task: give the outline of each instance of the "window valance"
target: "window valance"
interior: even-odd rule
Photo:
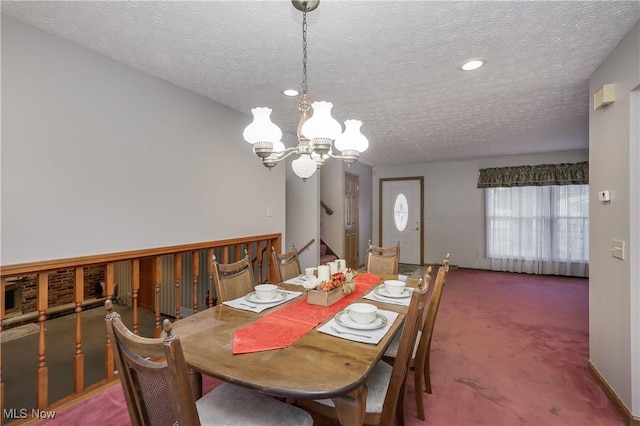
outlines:
[[[588,162],[581,162],[577,163],[545,164],[540,165],[507,167],[492,168],[480,169],[480,173],[477,186],[479,188],[504,187],[533,186],[560,185],[566,185],[589,184],[589,178]]]

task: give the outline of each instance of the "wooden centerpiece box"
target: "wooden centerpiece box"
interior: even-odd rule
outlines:
[[[330,306],[339,300],[345,297],[346,294],[343,291],[341,286],[329,291],[325,291],[317,289],[309,290],[307,293],[307,302],[311,304],[323,306]]]
[[[355,290],[355,285],[354,278],[356,274],[349,270],[346,273],[340,272],[333,274],[330,281],[323,282],[315,289],[309,290],[307,293],[307,303],[322,306],[330,306]]]

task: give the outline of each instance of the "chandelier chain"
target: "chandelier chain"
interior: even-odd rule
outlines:
[[[303,39],[302,43],[303,51],[303,70],[302,89],[302,93],[305,94],[307,93],[307,24],[306,17],[307,11],[305,6],[303,13],[303,20],[302,27]]]

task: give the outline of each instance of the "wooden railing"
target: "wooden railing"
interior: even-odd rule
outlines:
[[[270,257],[265,255],[272,246],[281,251],[281,233],[232,239],[99,255],[2,266],[0,273],[2,288],[0,292],[0,331],[5,328],[7,322],[22,318],[38,324],[37,367],[35,372],[24,371],[25,378],[32,373],[36,378],[37,384],[36,407],[25,407],[31,414],[31,409],[44,410],[51,406],[48,395],[47,335],[46,324],[49,314],[66,307],[49,307],[50,274],[67,270],[73,270],[73,303],[67,305],[75,316],[75,326],[68,333],[73,336],[75,348],[73,358],[73,394],[62,399],[67,401],[85,392],[85,379],[81,313],[87,302],[85,289],[90,283],[85,282],[85,267],[104,266],[105,299],[115,300],[115,268],[117,262],[131,262],[131,284],[132,328],[139,335],[139,302],[145,285],[141,277],[141,259],[153,259],[153,294],[155,322],[152,334],[157,337],[161,332],[160,295],[165,292],[172,292],[175,299],[175,319],[181,319],[182,288],[191,285],[194,300],[184,301],[187,306],[193,306],[193,312],[213,306],[215,299],[212,260],[214,253],[219,263],[228,263],[238,261],[246,248],[254,264],[254,272],[258,282],[268,281],[275,277],[275,265],[271,264]],[[14,278],[31,276],[37,284],[36,305],[34,312],[5,319],[5,290]],[[114,360],[110,342],[105,331],[104,364],[104,376],[103,383],[114,378]],[[6,412],[18,417],[18,413],[5,406],[5,391],[12,391],[5,384],[2,373],[2,356],[0,356],[0,410],[3,414],[1,422],[5,423]],[[163,273],[163,259],[168,256],[173,260],[173,275],[168,285]],[[208,265],[208,277],[200,277],[199,253],[207,251]],[[181,283],[183,268],[190,268],[194,277],[191,283]],[[200,285],[208,284],[206,300],[200,300]],[[191,253],[191,265],[185,265],[182,258],[185,253]],[[95,303],[103,302],[96,298]],[[20,382],[11,385],[20,386]]]

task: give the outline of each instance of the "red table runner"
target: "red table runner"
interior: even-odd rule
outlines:
[[[381,277],[368,273],[360,273],[355,278],[355,291],[328,307],[310,304],[304,299],[283,307],[261,318],[250,325],[234,331],[233,354],[239,354],[284,348],[290,345],[323,321],[339,312],[380,281]]]

